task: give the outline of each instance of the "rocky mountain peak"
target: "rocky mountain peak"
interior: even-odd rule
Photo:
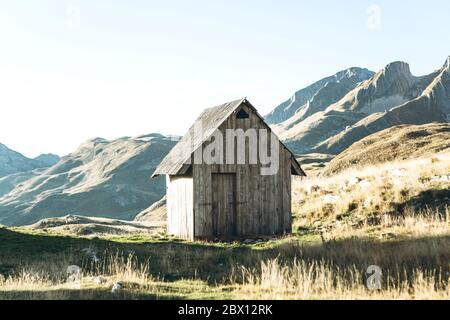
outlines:
[[[445,69],[450,70],[450,57],[449,55],[444,66]]]
[[[405,75],[409,77],[412,77],[409,64],[401,61],[397,61],[389,64],[383,69],[383,73],[386,75],[398,75],[400,74]]]
[[[346,93],[355,88],[360,83],[371,78],[375,74],[371,70],[356,67],[352,67],[341,71],[331,76],[322,79],[298,91],[289,99],[278,106],[270,113],[265,117],[268,124],[280,124],[296,114],[304,114],[304,109],[308,108],[309,104],[319,91],[321,91],[327,87],[331,88],[330,83],[339,83],[341,87],[345,88]],[[336,102],[335,97],[339,100],[343,96],[336,97],[333,89],[330,96],[330,103]],[[327,106],[322,106],[315,110],[319,111]],[[326,95],[323,91],[321,95],[325,96]]]
[[[57,163],[60,159],[61,158],[57,155],[49,153],[45,154],[42,154],[35,158],[33,159],[37,161],[38,161],[44,165],[49,167],[52,166]]]
[[[347,69],[346,69],[343,74],[345,78],[356,78],[362,81],[369,79],[370,77],[374,75],[374,72],[369,70],[365,68],[355,67],[351,67]]]
[[[376,74],[370,82],[372,88],[366,92],[359,91],[358,95],[366,95],[370,97],[383,96],[390,96],[400,94],[404,94],[410,90],[416,83],[416,79],[411,73],[409,64],[404,62],[398,61],[387,64],[381,71]]]

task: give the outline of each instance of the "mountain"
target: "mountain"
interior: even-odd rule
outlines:
[[[141,222],[156,223],[161,222],[165,222],[167,219],[167,217],[166,196],[165,195],[162,199],[154,203],[148,208],[139,213],[135,218],[134,221]]]
[[[432,123],[424,125],[402,125],[389,128],[364,138],[357,142],[333,159],[327,166],[323,172],[324,175],[330,175],[338,173],[346,169],[350,168],[373,165],[385,162],[412,159],[422,157],[430,157],[438,153],[446,151],[450,151],[450,124],[446,123]]]
[[[278,124],[283,122],[296,115],[296,121],[301,121],[313,113],[318,111],[337,101],[361,82],[366,80],[373,76],[374,72],[364,69],[355,67],[339,72],[332,76],[323,79],[297,92],[288,100],[281,104],[265,117],[268,124]]]
[[[42,154],[35,158],[33,159],[39,162],[48,167],[52,166],[57,163],[60,159],[60,157],[54,154],[50,154]]]
[[[64,157],[56,164],[31,178],[20,183],[8,193],[0,197],[0,224],[11,225],[24,225],[33,223],[45,218],[72,215],[113,218],[127,220],[131,220],[140,212],[162,197],[165,193],[165,185],[163,177],[152,179],[150,177],[156,167],[169,151],[176,143],[175,139],[156,134],[152,134],[132,138],[126,137],[110,141],[99,138],[90,140],[83,144],[74,152]]]
[[[0,178],[8,175],[23,172],[30,171],[39,168],[43,168],[51,166],[45,162],[38,159],[31,159],[24,156],[18,152],[12,150],[0,143]]]
[[[314,152],[330,154],[338,154],[359,140],[369,135],[393,126],[404,124],[424,124],[434,122],[447,122],[450,118],[449,91],[450,87],[449,74],[449,58],[441,69],[425,76],[417,77],[412,75],[408,64],[404,62],[395,62],[391,63],[367,80],[359,84],[338,101],[329,105],[299,121],[297,114],[283,122],[273,125],[274,129],[285,143],[295,152],[301,154]]]
[[[6,194],[12,191],[15,187],[24,182],[40,174],[47,169],[45,168],[42,168],[33,170],[30,171],[20,172],[4,176],[5,177],[0,177],[0,198]]]
[[[394,126],[405,124],[414,125],[418,125],[436,122],[446,122],[450,121],[450,56],[443,67],[439,70],[426,77],[416,78],[416,87],[423,90],[417,97],[396,106],[389,108],[384,112],[376,112],[352,125],[342,132],[324,141],[318,146],[317,151],[321,152],[337,154],[351,146],[355,142],[369,135]]]

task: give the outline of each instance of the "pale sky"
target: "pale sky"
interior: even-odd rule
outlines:
[[[14,1],[0,0],[0,142],[30,157],[49,152],[64,155],[74,150],[85,140],[96,137],[111,139],[155,132],[182,135],[204,108],[247,96],[263,115],[292,95],[297,90],[324,77],[351,66],[366,67],[375,71],[392,61],[402,60],[410,63],[414,74],[423,75],[441,67],[450,52],[450,2],[433,0],[423,1],[375,1],[354,0],[338,1],[193,0],[189,1],[109,0],[20,0]]]

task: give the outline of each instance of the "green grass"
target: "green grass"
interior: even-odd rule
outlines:
[[[272,277],[280,272],[264,271],[264,261],[277,261],[276,269],[285,270],[283,266],[295,266],[296,261],[326,268],[327,272],[340,272],[339,270],[357,270],[362,275],[367,267],[374,264],[381,266],[390,275],[398,273],[398,280],[409,283],[409,276],[418,270],[426,274],[437,271],[447,279],[450,269],[450,237],[448,233],[410,234],[397,232],[398,236],[380,239],[379,234],[388,228],[381,226],[372,226],[358,232],[353,231],[328,240],[323,239],[316,231],[304,228],[297,228],[293,236],[248,244],[230,243],[186,242],[166,235],[98,238],[84,238],[33,231],[21,228],[0,228],[0,282],[10,277],[16,280],[5,290],[0,289],[0,299],[206,299],[259,298],[280,298],[278,291],[272,292],[261,284],[243,285],[254,280],[257,275],[266,272]],[[86,273],[86,281],[80,290],[68,289],[61,280],[68,265],[80,265]],[[111,294],[110,289],[115,280],[125,282],[125,289],[118,294]],[[287,291],[280,297],[295,298],[302,294],[295,291],[295,287],[286,284]],[[104,275],[109,281],[101,285],[91,282],[96,273]],[[85,249],[95,251],[103,267],[96,266]],[[323,293],[310,293],[313,298],[331,298]],[[31,281],[36,274],[45,279],[42,284]],[[288,275],[291,271],[283,271],[290,280],[293,276]],[[286,279],[272,280],[275,284]],[[444,231],[449,227],[443,222]]]

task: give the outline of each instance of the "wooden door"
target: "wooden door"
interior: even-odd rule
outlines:
[[[221,238],[226,238],[236,236],[236,174],[212,174],[212,218],[213,236]]]

